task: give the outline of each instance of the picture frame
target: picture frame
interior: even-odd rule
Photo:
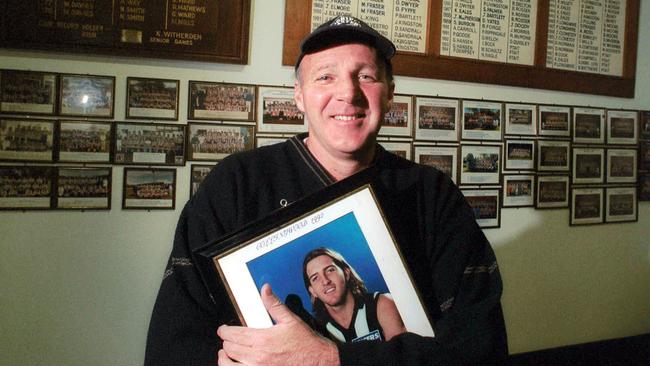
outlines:
[[[255,138],[255,128],[251,125],[239,125],[189,122],[188,125],[188,160],[193,161],[219,161],[233,153],[249,150],[254,148]]]
[[[497,188],[493,189],[469,189],[461,188],[461,191],[474,213],[476,221],[480,228],[486,229],[493,228],[500,228],[501,224],[501,215],[500,194],[501,190]]]
[[[637,188],[632,186],[633,187],[607,187],[606,190],[605,222],[609,223],[638,222],[638,211]]]
[[[536,157],[535,140],[523,140],[507,139],[505,142],[505,159],[504,170],[509,171],[515,170],[534,171],[536,163]]]
[[[307,131],[307,122],[305,118],[304,113],[300,111],[294,99],[294,88],[290,87],[258,86],[258,102],[257,109],[258,113],[257,120],[257,131],[261,133],[299,133]]]
[[[261,136],[257,135],[255,141],[256,139],[255,147],[260,147],[272,145],[285,142],[290,137],[272,136]]]
[[[503,192],[502,207],[535,207],[535,174],[504,174],[503,179]]]
[[[543,136],[565,137],[569,138],[571,134],[570,128],[571,124],[571,108],[566,106],[542,105],[538,105],[538,112],[539,114],[538,119],[539,123],[538,130],[538,135]]]
[[[573,143],[598,144],[605,144],[605,109],[596,108],[573,107]]]
[[[604,188],[579,188],[573,187],[571,191],[570,226],[599,224],[603,223],[604,193]]]
[[[415,146],[414,148],[414,161],[417,163],[429,166],[435,167],[443,173],[450,177],[456,185],[458,181],[458,164],[459,146]]]
[[[0,165],[0,210],[47,210],[53,207],[52,196],[54,184],[54,167],[48,166],[16,166]]]
[[[123,174],[122,209],[172,210],[175,208],[176,190],[176,169],[166,168],[134,168],[126,167]]]
[[[252,122],[255,120],[256,92],[255,85],[199,81],[194,81],[190,80],[188,83],[188,119],[193,120],[226,120],[246,122]]]
[[[549,140],[537,140],[537,170],[544,172],[568,172],[570,168],[570,147],[571,145],[569,141]]]
[[[505,103],[505,119],[504,136],[512,135],[537,136],[537,105],[531,104]]]
[[[46,162],[54,162],[54,151],[55,121],[50,120],[2,118],[0,121],[0,161]]]
[[[484,101],[468,100],[462,100],[461,137],[464,140],[483,140],[502,141],[503,105],[501,102]]]
[[[190,198],[197,192],[200,185],[214,167],[217,164],[191,164],[190,181]]]
[[[640,111],[639,114],[639,139],[642,140],[650,140],[650,111],[645,110],[647,111]]]
[[[638,201],[650,201],[650,173],[646,172],[640,172],[638,175],[638,180],[637,184],[638,190]]]
[[[54,115],[56,112],[57,96],[57,88],[58,74],[54,73],[22,70],[6,70],[0,70],[0,113],[15,114],[44,115]]]
[[[381,128],[379,132],[379,136],[389,136],[412,137],[413,133],[413,97],[409,95],[405,95],[395,94],[392,101],[390,110],[385,115],[381,123]]]
[[[636,149],[607,149],[607,159],[606,157],[607,164],[607,172],[606,183],[636,183],[637,179],[637,164],[638,158]]]
[[[185,162],[186,125],[174,124],[139,122],[115,122],[115,134],[113,150],[113,163],[121,165],[168,165],[183,166]]]
[[[57,154],[59,162],[81,163],[110,163],[112,154],[112,149],[113,145],[112,140],[114,124],[112,122],[96,121],[88,121],[60,120],[56,146]]]
[[[108,118],[113,118],[114,114],[115,76],[93,75],[67,74],[60,74],[60,88],[58,106],[59,114],[63,116]]]
[[[638,111],[624,110],[607,110],[607,144],[638,144],[638,131],[639,125],[638,121],[639,117]]]
[[[604,183],[605,171],[605,148],[580,148],[574,147],[572,151],[572,182],[575,184],[593,184]]]
[[[364,281],[368,292],[390,293],[407,331],[424,336],[433,336],[434,332],[425,307],[384,218],[367,176],[363,174],[352,179],[344,180],[272,214],[261,220],[195,251],[196,265],[209,291],[215,296],[225,290],[242,325],[255,328],[269,328],[273,323],[261,300],[260,289],[267,282],[282,300],[292,297],[298,301],[285,301],[294,311],[311,317],[311,294],[305,287],[302,267],[304,258],[314,252],[329,251],[338,252]],[[358,340],[382,339],[371,333],[360,336]]]
[[[569,208],[569,196],[570,180],[568,175],[537,175],[536,195],[535,204],[535,209],[554,209]]]
[[[112,167],[58,167],[56,179],[55,208],[60,209],[83,210],[110,210],[111,206]]]
[[[408,160],[412,160],[412,145],[410,141],[394,141],[378,140],[377,142],[388,151]]]
[[[459,119],[460,103],[459,99],[423,97],[415,97],[415,139],[423,141],[450,141],[455,142],[459,141],[460,127]]]
[[[640,142],[639,145],[639,158],[638,169],[646,171],[650,170],[650,142]]]
[[[180,81],[178,80],[153,78],[133,77],[127,77],[126,82],[127,86],[126,101],[125,105],[126,109],[125,115],[127,119],[135,119],[178,120],[179,91]]]
[[[461,144],[460,148],[461,152],[461,161],[462,167],[460,170],[460,185],[471,184],[475,185],[482,184],[500,184],[500,178],[502,155],[502,144],[484,144],[480,145],[476,144]]]

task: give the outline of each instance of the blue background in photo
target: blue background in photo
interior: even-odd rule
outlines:
[[[320,247],[326,247],[339,252],[356,271],[365,283],[370,293],[377,292],[383,293],[388,292],[387,287],[366,240],[353,213],[349,213],[270,252],[247,263],[247,267],[251,274],[259,291],[264,283],[269,283],[276,294],[283,302],[288,294],[297,294],[301,299],[304,307],[308,312],[312,312],[309,295],[304,286],[302,274],[302,264],[304,256],[313,249]]]

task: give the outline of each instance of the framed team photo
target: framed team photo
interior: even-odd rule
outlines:
[[[506,151],[505,158],[504,170],[535,170],[535,140],[521,140],[507,139],[505,146]]]
[[[305,120],[304,115],[299,109],[294,99],[294,89],[289,87],[267,87],[259,86],[258,91],[259,97],[257,111],[258,109],[257,130],[261,133],[298,133],[307,131],[307,124]]]
[[[335,295],[320,286],[317,278],[324,268],[335,269],[331,272],[338,280],[348,282],[340,291],[352,291],[352,283],[364,283],[364,288],[357,293],[363,303],[379,296],[389,296],[395,304],[396,312],[391,316],[400,317],[404,326],[399,332],[408,331],[424,336],[433,336],[434,332],[418,291],[409,274],[371,187],[362,180],[349,180],[329,187],[308,199],[299,201],[244,229],[210,244],[196,252],[197,265],[210,291],[215,294],[225,287],[233,306],[243,325],[255,328],[269,328],[273,323],[261,300],[260,291],[264,284],[270,285],[275,294],[294,312],[299,315],[316,331],[331,339],[343,342],[385,339],[384,332],[393,332],[397,330],[371,326],[355,328],[356,334],[343,334],[327,315],[329,309],[322,302],[331,303],[330,298]]]
[[[223,83],[215,82],[189,81],[188,119],[201,120],[220,120],[224,119],[234,121],[253,122],[255,118],[256,91],[253,85]]]
[[[179,80],[131,77],[127,77],[126,118],[166,120],[178,120],[179,88]]]
[[[233,153],[249,150],[254,148],[255,138],[255,131],[254,126],[242,125],[215,124],[203,123],[194,123],[190,122],[188,125],[188,160],[197,161],[218,161]]]
[[[530,174],[524,175],[516,174],[518,175],[503,175],[503,194],[502,207],[534,207],[535,189],[535,175]]]
[[[124,122],[116,122],[115,127],[114,156],[114,163],[134,165],[140,164],[153,165],[177,165],[181,166],[185,164],[185,125],[177,124],[164,124]]]
[[[0,161],[54,162],[54,149],[53,145],[55,126],[55,121],[51,120],[13,119],[0,119]]]
[[[388,151],[404,158],[408,160],[412,160],[412,146],[410,142],[406,141],[383,141],[379,140],[378,143]]]
[[[570,142],[568,141],[538,140],[537,143],[538,150],[537,159],[537,170],[547,172],[552,171],[565,172],[569,172]]]
[[[607,144],[637,144],[638,140],[638,117],[639,115],[637,111],[613,110],[607,110]]]
[[[473,184],[500,184],[501,156],[502,145],[478,145],[464,144],[459,148],[461,149],[462,167],[460,170],[460,185]]]
[[[172,210],[175,208],[176,174],[176,169],[148,168],[124,168],[122,209],[168,209]]]
[[[537,181],[535,207],[538,209],[544,209],[569,208],[569,182],[570,180],[568,175],[537,175]]]
[[[463,100],[462,105],[462,131],[461,138],[469,140],[493,140],[500,141],[502,138],[502,102],[496,102]]]
[[[539,136],[570,137],[570,127],[571,107],[559,106],[540,105],[538,108],[539,116]]]
[[[112,168],[108,167],[60,167],[57,169],[56,186],[56,203],[55,207],[59,209],[104,210],[109,210],[111,205],[111,196]]]
[[[112,118],[114,113],[115,77],[111,76],[88,75],[60,74],[59,114],[65,116]]]
[[[573,166],[572,175],[574,184],[595,184],[604,182],[605,158],[605,149],[601,148],[573,148]]]
[[[605,143],[605,109],[592,108],[574,107],[573,110],[573,142],[576,143],[601,144]]]
[[[289,137],[275,136],[258,136],[260,135],[256,136],[256,142],[255,146],[257,147],[261,147],[285,142],[288,138]]]
[[[645,172],[639,173],[638,180],[638,201],[650,201],[650,173]]]
[[[458,141],[460,129],[459,122],[459,100],[455,99],[416,97],[415,104],[415,139],[425,141]]]
[[[113,122],[85,121],[75,121],[63,120],[59,122],[59,131],[57,140],[58,162],[65,162],[96,163],[110,163],[111,151],[112,146],[111,139],[113,128]]]
[[[650,142],[641,142],[639,145],[639,160],[638,167],[639,165],[639,170],[643,170],[646,171],[650,170]]]
[[[530,104],[521,104],[505,103],[505,113],[506,119],[504,133],[506,135],[520,135],[533,136],[537,135],[537,109],[536,105]]]
[[[416,163],[431,166],[436,168],[451,178],[454,183],[458,183],[458,160],[459,146],[414,146],[414,159]]]
[[[190,183],[190,197],[192,197],[197,191],[200,185],[215,165],[213,164],[191,164]]]
[[[475,218],[480,228],[499,228],[500,226],[501,211],[500,202],[500,189],[461,189],[461,191],[474,212]]]
[[[607,187],[606,191],[605,222],[611,223],[614,222],[634,222],[638,221],[638,208],[637,191],[636,187]]]
[[[577,188],[573,187],[571,191],[570,225],[579,225],[598,224],[603,223],[604,191],[604,188]]]
[[[607,176],[606,183],[636,183],[637,177],[637,149],[607,149]]]
[[[54,115],[56,110],[57,74],[44,72],[13,70],[0,70],[0,113],[19,114]]]
[[[0,210],[52,209],[52,199],[54,172],[54,167],[42,166],[0,166]]]
[[[413,97],[406,95],[394,95],[390,110],[385,115],[382,121],[379,135],[384,136],[394,136],[411,137],[413,133],[413,119],[412,115],[413,105]]]
[[[639,120],[639,139],[644,140],[650,140],[650,111],[640,111]]]

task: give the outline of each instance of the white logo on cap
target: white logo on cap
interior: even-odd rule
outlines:
[[[347,16],[339,16],[332,24],[333,26],[348,25],[355,26],[359,26],[360,28],[361,24],[358,21],[358,20],[353,17]]]

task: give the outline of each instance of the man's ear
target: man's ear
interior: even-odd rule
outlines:
[[[312,298],[312,299],[317,297],[316,293],[315,292],[312,287],[313,286],[309,286],[308,289],[309,292]]]
[[[305,111],[302,93],[302,89],[298,80],[297,79],[294,83],[294,99],[298,108],[301,112],[305,113]]]
[[[346,282],[350,279],[350,274],[351,272],[349,268],[345,268],[344,271],[345,278]]]

